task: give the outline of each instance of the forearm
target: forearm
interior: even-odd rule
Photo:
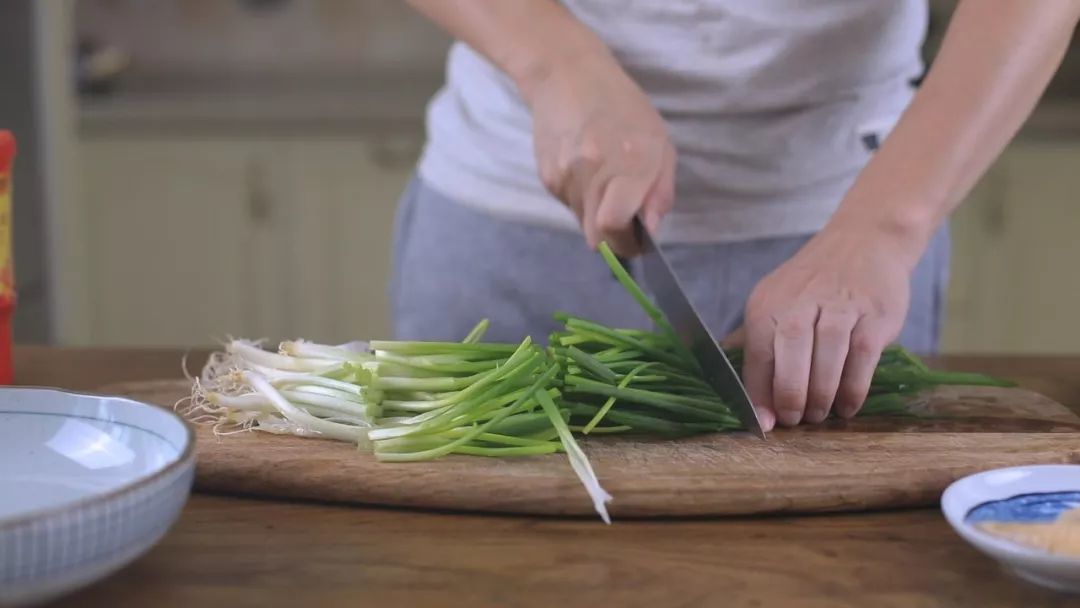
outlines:
[[[456,38],[466,43],[504,72],[515,82],[528,102],[537,87],[555,71],[592,59],[614,62],[607,48],[599,38],[560,4],[553,0],[408,0],[410,5]]]
[[[901,249],[910,253],[909,265],[914,266],[934,231],[962,201],[1027,119],[1064,56],[1080,13],[1080,1],[968,0],[959,3],[933,67],[902,118],[854,184],[829,225],[863,231],[870,229],[904,244]]]

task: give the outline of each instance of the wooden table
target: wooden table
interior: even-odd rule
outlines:
[[[803,517],[768,517],[683,521],[620,521],[608,528],[592,520],[566,520],[434,513],[255,500],[194,494],[177,525],[156,549],[118,574],[57,604],[82,607],[149,606],[153,608],[231,606],[507,606],[686,606],[1080,606],[1080,599],[1050,592],[1016,581],[954,535],[937,509]],[[24,346],[15,353],[18,383],[88,389],[108,382],[180,376],[179,350],[67,350]],[[946,367],[1006,375],[1073,408],[1080,408],[1080,359],[1076,358],[948,358],[935,362]],[[197,365],[204,353],[191,359]]]

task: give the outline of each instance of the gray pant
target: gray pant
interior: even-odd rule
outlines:
[[[520,342],[527,334],[545,345],[549,333],[559,327],[551,315],[560,310],[616,327],[651,328],[648,319],[615,279],[598,253],[588,249],[583,238],[575,233],[499,220],[456,203],[417,179],[412,180],[400,202],[394,236],[394,269],[390,288],[394,333],[401,340],[460,340],[483,317],[492,322],[485,341]],[[806,235],[720,244],[667,246],[665,250],[691,299],[717,337],[725,336],[741,323],[746,299],[758,281],[794,254],[811,236]],[[943,228],[934,238],[912,277],[910,310],[898,342],[918,353],[931,353],[937,351],[947,280],[949,245],[947,230]],[[640,279],[640,268],[632,261],[630,270]]]

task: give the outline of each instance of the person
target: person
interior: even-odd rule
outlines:
[[[632,219],[637,215],[666,251],[687,291],[715,334],[745,348],[743,380],[766,429],[858,413],[882,350],[894,341],[924,354],[937,350],[949,264],[948,217],[1023,125],[1062,60],[1080,16],[1080,1],[966,0],[958,2],[931,68],[920,57],[929,21],[926,0],[410,0],[411,6],[457,38],[448,55],[446,81],[427,108],[427,142],[395,219],[391,300],[398,339],[460,340],[481,317],[491,319],[489,339],[517,342],[527,334],[543,340],[556,326],[551,314],[558,309],[616,326],[649,328],[646,317],[618,285],[594,248],[604,240],[638,272]]]

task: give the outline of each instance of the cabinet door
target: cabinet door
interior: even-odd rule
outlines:
[[[282,263],[293,269],[295,301],[291,305],[294,314],[289,319],[290,334],[316,340],[341,342],[352,339],[388,338],[391,334],[388,288],[391,269],[393,224],[397,202],[408,182],[419,150],[419,139],[410,135],[384,136],[347,140],[324,139],[296,141],[289,148],[289,188],[296,212],[294,223],[297,255]]]
[[[1005,214],[1007,173],[1002,160],[980,181],[954,215],[951,222],[952,259],[941,347],[944,352],[969,353],[993,351],[1003,343],[1001,319],[1007,316],[1010,302],[998,295],[1003,285],[1000,267],[1009,255],[1005,245]]]
[[[139,139],[103,139],[84,142],[81,149],[82,184],[88,219],[87,234],[91,290],[93,343],[101,345],[205,345],[229,335],[253,335],[257,330],[256,265],[262,262],[247,254],[252,236],[247,179],[249,168],[248,146],[230,142]]]
[[[1033,353],[1074,353],[1080,351],[1080,324],[1076,321],[1080,306],[1080,276],[1077,272],[1080,252],[1080,146],[1072,142],[1026,142],[1010,152],[1007,161],[1006,202],[1004,218],[1007,258],[1001,261],[1000,273],[1003,277],[998,295],[1011,304],[1007,318],[1003,318],[1003,350]]]
[[[956,214],[953,231],[955,239],[952,295],[943,348],[951,352],[1014,353],[1067,353],[1080,351],[1080,324],[1075,321],[1080,305],[1080,281],[1076,277],[1076,266],[1080,258],[1080,194],[1080,146],[1066,142],[1027,142],[1014,143],[970,200]]]

